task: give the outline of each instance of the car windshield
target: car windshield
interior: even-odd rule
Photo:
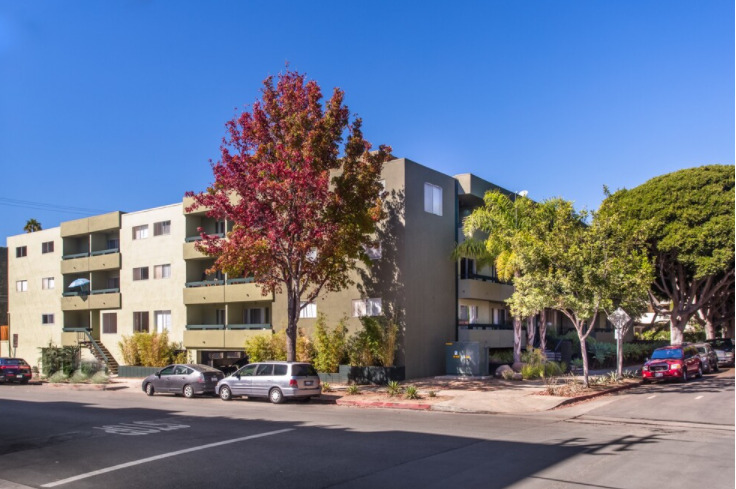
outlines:
[[[683,353],[681,349],[663,349],[661,350],[655,350],[652,354],[652,359],[683,359]]]
[[[25,361],[21,359],[17,359],[12,358],[8,359],[4,362],[8,365],[20,365],[22,366],[27,365]]]

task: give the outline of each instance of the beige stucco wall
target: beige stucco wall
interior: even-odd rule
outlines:
[[[61,244],[60,229],[57,227],[35,232],[8,237],[8,290],[10,321],[10,342],[12,346],[12,335],[18,334],[18,347],[14,354],[25,359],[31,366],[38,366],[40,353],[38,348],[47,345],[50,341],[56,345],[61,345],[62,314],[60,301],[63,290],[63,283],[60,271]],[[42,290],[42,279],[46,277],[54,277],[55,288]],[[54,241],[54,252],[42,254],[42,242]],[[16,292],[16,282],[20,280],[26,280],[28,284],[26,292]],[[20,246],[27,246],[27,256],[16,259],[16,249]],[[42,314],[54,314],[54,324],[42,324]],[[0,354],[7,355],[8,351],[2,351]]]

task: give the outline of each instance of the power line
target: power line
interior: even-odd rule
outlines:
[[[100,214],[106,212],[106,211],[98,209],[93,209],[75,206],[67,206],[56,204],[52,204],[30,201],[0,197],[0,205],[14,207],[57,212],[77,214],[88,215]]]

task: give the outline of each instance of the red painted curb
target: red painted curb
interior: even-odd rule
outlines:
[[[431,404],[414,403],[382,402],[384,401],[364,401],[340,399],[336,401],[337,405],[358,407],[381,408],[403,409],[416,410],[431,410]]]

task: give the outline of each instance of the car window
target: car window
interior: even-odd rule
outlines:
[[[256,369],[257,365],[253,364],[245,366],[238,371],[238,375],[243,376],[253,376]]]
[[[174,372],[175,366],[169,366],[160,371],[160,375],[172,375]]]
[[[273,373],[273,364],[261,364],[260,366],[259,364],[255,374],[257,376],[271,376]]]
[[[273,375],[278,376],[283,376],[287,374],[287,365],[281,364],[277,364],[275,365],[274,366],[274,371]]]
[[[300,364],[292,366],[292,376],[299,377],[312,376],[316,376],[317,374],[312,365],[308,364]]]
[[[697,347],[698,352],[703,354],[707,354],[707,350],[706,348],[701,346],[702,347]]]
[[[177,366],[175,370],[175,375],[185,375],[189,373],[187,367],[183,366]]]

